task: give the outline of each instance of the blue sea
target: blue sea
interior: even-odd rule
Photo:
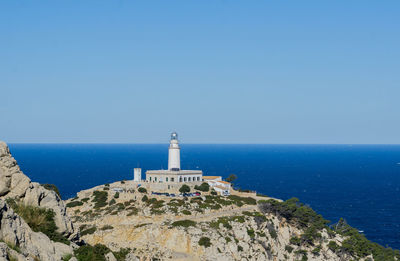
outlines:
[[[296,197],[334,223],[342,216],[351,225],[363,231],[367,238],[382,245],[400,249],[400,146],[390,145],[181,145],[181,164],[183,169],[202,169],[205,175],[221,175],[226,178],[231,172],[238,176],[236,186],[245,189],[250,189],[274,197],[284,199]],[[120,180],[133,178],[133,168],[140,167],[144,170],[167,168],[168,144],[143,145],[132,144],[11,144],[10,149],[22,169],[32,180],[42,183],[52,183],[58,186],[64,199],[74,197],[78,191],[102,184]]]

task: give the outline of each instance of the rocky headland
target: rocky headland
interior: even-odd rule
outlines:
[[[54,186],[32,182],[27,176],[22,173],[5,143],[0,143],[0,260],[124,260],[400,260],[400,252],[368,241],[364,236],[341,220],[333,225],[308,207],[293,199],[285,201],[234,191],[227,197],[220,196],[205,186],[201,188],[201,196],[187,197],[174,197],[152,194],[150,190],[139,186],[134,181],[120,181],[110,184],[105,184],[79,192],[75,198],[62,201]]]

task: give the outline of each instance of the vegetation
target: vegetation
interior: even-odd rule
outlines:
[[[78,206],[82,206],[84,204],[80,201],[72,201],[68,203],[67,202],[66,207],[71,208]]]
[[[63,256],[62,259],[64,261],[68,261],[74,256],[71,254],[67,254]]]
[[[195,185],[194,189],[205,192],[208,192],[210,189],[210,187],[208,183],[205,182],[203,183],[199,186],[197,185]]]
[[[192,213],[188,210],[184,209],[186,210],[182,210],[182,214],[187,215],[191,215]]]
[[[69,245],[71,243],[64,236],[57,232],[57,227],[54,218],[55,214],[52,209],[48,209],[26,205],[22,203],[18,202],[13,199],[7,199],[7,203],[9,204],[16,214],[23,218],[33,231],[37,232],[41,232],[48,236],[51,240],[57,242],[61,242]]]
[[[138,190],[140,193],[147,193],[147,189],[143,187],[139,187]]]
[[[81,237],[82,236],[90,234],[93,234],[97,229],[96,227],[93,227],[89,228],[85,230],[81,231],[80,235],[81,233]]]
[[[94,208],[97,209],[103,207],[107,205],[108,192],[104,191],[94,191],[93,194],[94,197],[91,201],[95,203]]]
[[[190,192],[190,187],[188,185],[184,184],[184,186],[183,184],[179,190],[179,192],[183,193],[187,193]]]
[[[198,243],[201,247],[202,246],[206,247],[206,248],[211,246],[212,245],[210,241],[210,238],[206,237],[201,237]]]
[[[142,201],[145,202],[148,200],[147,194],[146,196],[145,194],[142,198]]]
[[[107,230],[115,228],[114,227],[110,225],[106,225],[102,227],[101,230]]]
[[[333,251],[338,252],[342,252],[350,254],[356,257],[361,258],[371,255],[373,256],[374,260],[396,260],[400,259],[400,254],[399,250],[394,250],[390,248],[386,248],[376,243],[369,241],[364,235],[359,233],[357,229],[353,228],[347,224],[345,220],[340,219],[338,223],[333,226],[336,233],[338,233],[346,238],[343,242],[341,246],[339,246],[333,241],[329,241],[328,247]]]
[[[59,190],[57,186],[53,184],[42,184],[42,186],[46,189],[54,191],[61,199],[61,196]]]
[[[351,255],[357,258],[364,258],[372,254],[374,260],[393,260],[400,259],[400,251],[389,248],[386,248],[376,243],[369,241],[364,235],[359,233],[357,229],[351,227],[342,219],[336,224],[329,227],[326,225],[330,222],[324,219],[321,215],[319,215],[309,207],[299,202],[297,198],[293,198],[283,202],[279,202],[275,200],[268,200],[261,203],[259,202],[260,209],[265,213],[271,213],[284,218],[289,222],[299,227],[305,231],[300,237],[293,237],[289,240],[291,244],[300,246],[302,244],[313,245],[315,241],[321,239],[321,230],[325,229],[331,237],[336,233],[342,235],[345,239],[340,245],[333,241],[328,242],[328,248],[340,255],[346,254]],[[318,254],[319,247],[314,248],[313,254]],[[304,254],[303,259],[307,257]]]
[[[259,203],[260,209],[265,213],[272,213],[280,217],[284,217],[287,221],[305,230],[299,239],[294,240],[292,244],[300,245],[302,242],[313,246],[314,240],[321,238],[320,230],[325,229],[329,230],[327,225],[329,221],[324,219],[321,215],[319,215],[313,210],[309,207],[299,202],[298,198],[293,198],[283,202],[279,202],[275,200],[269,200]]]
[[[114,194],[114,198],[117,199],[119,198],[119,192],[117,192]]]
[[[173,227],[177,227],[182,226],[180,227],[184,227],[188,228],[186,227],[196,226],[196,222],[191,220],[179,220],[181,221],[176,221],[171,224]]]
[[[106,261],[105,255],[111,252],[112,252],[117,261],[121,261],[125,260],[126,257],[130,250],[129,248],[123,248],[119,250],[121,251],[115,252],[111,251],[109,248],[104,245],[100,244],[97,244],[93,246],[89,245],[86,245],[82,246],[75,250],[74,249],[74,254],[76,258],[80,261]]]
[[[237,178],[238,177],[234,174],[230,174],[226,180],[228,182],[233,183]]]

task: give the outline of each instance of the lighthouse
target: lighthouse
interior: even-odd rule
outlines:
[[[175,131],[171,135],[170,142],[168,150],[168,170],[150,170],[146,171],[146,181],[150,183],[166,183],[166,189],[178,189],[182,185],[178,183],[193,183],[196,185],[200,185],[203,180],[202,178],[203,172],[200,170],[182,170],[180,164],[180,148],[178,139],[178,135]]]
[[[169,148],[168,166],[168,170],[173,171],[179,171],[180,169],[180,149],[178,139],[178,134],[175,132],[174,131],[171,135],[170,143]]]

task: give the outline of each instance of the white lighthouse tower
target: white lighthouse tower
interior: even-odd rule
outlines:
[[[168,168],[168,170],[177,171],[181,170],[180,169],[180,149],[178,139],[178,134],[175,132],[174,131],[171,135],[171,137],[169,149]]]

